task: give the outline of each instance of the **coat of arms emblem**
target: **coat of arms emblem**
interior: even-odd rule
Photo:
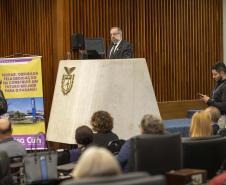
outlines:
[[[74,74],[71,73],[75,70],[75,67],[67,68],[69,67],[64,67],[64,68],[66,72],[66,74],[63,74],[63,75],[61,83],[61,89],[63,94],[66,95],[71,91],[73,85],[74,79]]]

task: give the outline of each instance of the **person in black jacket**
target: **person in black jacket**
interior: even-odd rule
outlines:
[[[117,27],[112,27],[110,31],[111,39],[112,42],[111,43],[107,51],[107,58],[112,59],[121,59],[132,58],[133,56],[133,46],[128,42],[124,40],[122,40],[122,32],[121,28]]]
[[[116,134],[112,132],[113,126],[113,119],[111,115],[108,112],[104,111],[97,111],[92,115],[91,122],[92,129],[94,132],[93,144],[96,145],[107,148],[108,145],[110,141],[117,140],[119,139],[117,135]]]
[[[213,106],[219,109],[222,115],[218,122],[220,128],[225,128],[226,124],[226,67],[224,63],[222,62],[218,62],[218,63],[212,66],[212,76],[215,81],[216,81],[216,85],[212,92],[212,96],[210,97],[206,95],[200,94],[200,96],[201,100],[205,102],[209,106]]]
[[[75,140],[78,146],[76,149],[74,149],[70,150],[70,162],[74,162],[78,160],[80,156],[93,141],[93,133],[91,129],[88,126],[84,125],[79,127],[78,127],[75,132]]]

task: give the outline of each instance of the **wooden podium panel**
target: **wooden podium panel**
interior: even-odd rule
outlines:
[[[114,127],[113,131],[118,134],[120,138],[126,139],[132,136],[139,134],[139,130],[138,126],[144,114],[153,114],[160,116],[153,88],[149,74],[145,59],[117,59],[115,60],[74,60],[60,61],[50,116],[47,133],[47,140],[52,141],[71,144],[75,143],[74,134],[77,127],[82,125],[86,125],[90,126],[90,120],[92,115],[95,111],[102,110],[108,111],[114,119]]]

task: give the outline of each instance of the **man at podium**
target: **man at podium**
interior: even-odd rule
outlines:
[[[119,59],[132,58],[133,56],[133,45],[128,42],[124,40],[122,40],[122,32],[121,28],[117,27],[112,27],[110,31],[111,41],[112,41],[107,51],[107,58],[112,59]]]

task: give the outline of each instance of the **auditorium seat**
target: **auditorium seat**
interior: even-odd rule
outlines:
[[[17,185],[17,184],[19,185],[23,184],[24,181],[23,176],[23,170],[24,166],[23,161],[23,156],[13,156],[15,157],[11,157],[10,160],[10,167],[11,173],[13,177],[14,184]]]
[[[121,139],[117,139],[119,140],[114,140],[109,142],[107,148],[109,150],[115,155],[117,155],[119,152],[122,146],[125,142],[125,140]]]
[[[216,172],[220,169],[221,165],[226,158],[226,137],[220,137],[215,136],[211,137],[193,138],[182,139],[183,156],[183,166],[184,168],[205,169],[207,170],[207,174],[209,179],[216,175]]]
[[[129,160],[129,171],[144,171],[148,172],[153,175],[160,174],[165,174],[167,171],[179,169],[182,167],[182,156],[181,137],[179,133],[175,133],[177,134],[154,135],[147,134],[134,137],[131,141],[131,150]]]
[[[11,185],[15,184],[13,183],[13,179],[10,171],[10,161],[6,152],[2,151],[0,153],[0,184],[3,185]]]
[[[57,150],[57,165],[63,165],[69,163],[70,163],[70,154],[69,150],[68,150],[61,149]]]
[[[165,177],[161,176],[151,176],[147,173],[143,172],[134,172],[136,173],[121,174],[123,175],[104,177],[95,177],[89,178],[73,179],[66,181],[60,184],[63,185],[165,185]]]

